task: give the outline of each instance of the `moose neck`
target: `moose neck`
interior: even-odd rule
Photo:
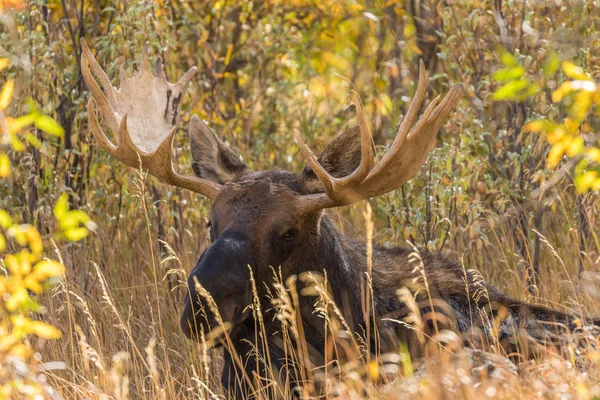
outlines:
[[[291,260],[292,265],[291,272],[299,275],[305,272],[313,272],[326,274],[328,284],[331,290],[335,304],[341,310],[344,317],[351,328],[356,329],[362,320],[361,281],[364,277],[364,272],[366,268],[366,257],[364,244],[359,243],[341,233],[324,214],[319,221],[319,232],[314,242],[307,245]],[[302,316],[304,321],[322,318],[314,314],[314,298],[308,297],[303,300],[310,306],[301,308]],[[316,323],[322,325],[322,320]]]

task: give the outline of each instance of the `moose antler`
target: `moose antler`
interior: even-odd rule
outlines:
[[[192,176],[183,176],[173,170],[172,161],[172,144],[180,114],[182,98],[197,68],[191,67],[175,84],[168,83],[162,69],[162,61],[159,57],[155,66],[155,74],[150,73],[147,48],[145,45],[139,70],[130,79],[126,76],[121,65],[120,74],[120,87],[117,89],[112,86],[108,77],[94,58],[85,41],[81,40],[82,54],[81,68],[84,79],[92,95],[88,103],[88,117],[92,133],[98,142],[109,154],[130,167],[137,168],[141,167],[149,173],[165,183],[188,189],[214,199],[222,186],[211,181]],[[117,145],[111,143],[101,128],[97,118],[96,107],[100,109],[106,123],[116,137]],[[190,128],[208,129],[197,116],[192,116],[190,123]],[[102,90],[92,75],[91,70],[102,85]]]
[[[443,121],[457,104],[461,96],[461,85],[453,86],[438,106],[439,96],[431,102],[417,123],[411,128],[423,101],[428,80],[422,59],[419,66],[419,79],[415,96],[392,144],[391,148],[373,168],[371,137],[362,106],[355,96],[352,100],[355,105],[360,127],[361,159],[359,167],[349,175],[337,179],[329,174],[302,140],[297,130],[296,140],[304,157],[324,187],[325,192],[303,196],[300,202],[300,207],[307,211],[346,205],[395,190],[415,175],[425,161]]]

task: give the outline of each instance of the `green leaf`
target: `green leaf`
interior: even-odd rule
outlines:
[[[519,65],[517,60],[514,56],[507,52],[503,50],[501,53],[501,63],[506,67],[515,67]]]
[[[33,146],[37,149],[40,149],[42,146],[42,144],[40,140],[31,133],[30,132],[26,132],[24,136],[25,140],[26,140]]]
[[[35,126],[40,129],[54,136],[62,137],[64,134],[64,129],[52,118],[48,116],[42,115],[38,115],[35,121]]]
[[[545,59],[542,67],[544,76],[547,78],[553,75],[558,69],[560,65],[560,59],[555,51],[549,51]]]
[[[526,89],[529,85],[528,80],[524,79],[520,79],[518,80],[509,82],[504,85],[497,90],[494,94],[494,100],[513,100],[517,97],[518,93]]]
[[[523,77],[525,73],[525,69],[521,66],[517,66],[510,68],[504,68],[496,72],[492,76],[492,78],[497,81],[503,82],[507,82],[513,80]]]

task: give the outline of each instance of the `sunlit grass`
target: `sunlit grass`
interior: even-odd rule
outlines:
[[[64,398],[149,398],[164,399],[187,398],[227,398],[220,384],[221,349],[210,349],[218,342],[230,348],[232,344],[222,328],[212,332],[204,332],[200,342],[189,342],[180,331],[179,322],[187,274],[205,245],[195,239],[202,236],[202,221],[196,221],[197,231],[184,236],[179,248],[159,255],[151,216],[157,205],[148,203],[148,209],[132,207],[123,215],[113,244],[101,237],[110,224],[105,211],[93,216],[100,229],[83,249],[61,249],[68,267],[65,281],[49,301],[49,321],[64,330],[64,338],[44,345],[46,360],[64,360],[67,368],[48,372],[49,381]],[[283,328],[281,345],[289,359],[286,368],[300,377],[304,383],[297,393],[304,398],[318,397],[319,391],[327,392],[329,397],[388,399],[400,395],[410,398],[559,398],[566,395],[587,399],[600,395],[598,339],[587,335],[588,345],[580,350],[572,346],[564,351],[549,346],[536,349],[537,360],[530,360],[524,354],[505,354],[494,339],[486,347],[486,352],[465,348],[460,337],[442,327],[427,331],[426,316],[420,314],[411,291],[399,287],[398,295],[411,311],[400,323],[415,332],[414,339],[425,349],[423,358],[411,359],[406,350],[366,357],[366,342],[348,333],[350,329],[338,305],[334,303],[327,290],[327,276],[317,271],[285,280],[275,267],[273,271],[275,292],[271,294],[271,301]],[[465,254],[468,237],[462,238],[457,231],[457,247],[448,248],[449,253],[465,253],[464,267],[490,280],[508,294],[587,316],[600,314],[591,276],[598,277],[590,270],[578,278],[578,247],[556,238],[568,237],[571,229],[555,224],[562,217],[558,213],[545,228],[541,258],[542,271],[538,285],[539,296],[531,297],[517,270],[515,243],[506,224],[496,223],[493,234],[502,246],[491,245],[485,249],[486,258]],[[318,298],[316,305],[330,336],[331,354],[343,355],[341,365],[327,357],[316,364],[306,341],[296,312],[298,301],[295,279],[313,283],[310,293]],[[243,376],[258,398],[291,398],[290,375],[268,373],[264,376]],[[258,303],[255,298],[253,308],[257,326],[256,356],[268,348]],[[354,220],[364,226],[365,238],[370,238],[371,214],[360,204],[366,213],[356,213]],[[148,195],[141,188],[144,183],[142,178],[138,183],[137,201]],[[523,350],[532,346],[523,339],[515,348]],[[413,254],[415,268],[419,269],[419,256],[417,250]],[[177,285],[171,286],[167,281],[176,276]],[[155,249],[155,260],[150,259],[152,245]],[[483,290],[473,296],[486,296]],[[505,260],[499,264],[487,260]],[[589,252],[599,253],[596,247]]]

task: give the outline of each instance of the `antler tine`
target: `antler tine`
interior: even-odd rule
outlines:
[[[412,101],[407,114],[400,124],[397,134],[392,144],[390,152],[391,152],[400,147],[410,131],[410,127],[412,126],[423,101],[427,88],[428,78],[423,60],[419,59],[419,74],[417,87],[415,95]]]
[[[114,89],[108,77],[104,71],[96,61],[89,48],[85,40],[81,40],[82,54],[83,58],[85,59],[86,63],[82,63],[82,68],[85,64],[85,71],[89,77],[90,75],[88,66],[91,66],[93,71],[97,76],[104,89],[102,92],[96,83],[94,90],[96,91],[95,95],[98,93],[104,93],[107,97],[107,99],[110,105],[115,105],[115,96]]]
[[[356,92],[352,92],[350,96],[350,102],[355,105],[360,130],[361,154],[360,165],[350,174],[341,178],[337,178],[330,175],[320,163],[312,152],[303,141],[298,130],[294,131],[296,142],[297,142],[304,157],[309,165],[322,183],[326,193],[330,198],[336,201],[343,202],[347,197],[352,196],[352,188],[367,177],[373,166],[374,152],[372,142],[372,138],[366,117],[359,97]]]
[[[303,156],[307,162],[324,186],[325,191],[330,198],[334,198],[335,196],[333,189],[333,179],[325,169],[318,161],[313,153],[306,145],[302,139],[299,130],[295,129],[294,131],[295,139],[300,149]]]
[[[433,99],[424,112],[420,118],[414,126],[404,138],[402,141],[403,144],[406,138],[410,137],[412,139],[416,139],[413,136],[419,135],[422,132],[424,132],[423,128],[426,124],[430,122],[429,118],[435,110],[441,96],[438,96]],[[392,146],[389,152],[385,154],[381,161],[376,167],[375,173],[387,167],[390,162],[393,161],[397,153],[401,151],[402,146],[398,145],[399,146]]]
[[[197,70],[197,66],[192,66],[178,81],[175,85],[178,86],[183,87],[187,87]]]
[[[374,153],[371,134],[368,122],[363,109],[361,100],[356,92],[351,92],[351,101],[355,106],[360,129],[361,151],[361,159],[358,168],[346,177],[339,179],[341,188],[349,187],[360,182],[366,178],[373,167]]]
[[[85,41],[81,40],[82,56],[81,68],[82,74],[90,91],[98,106],[104,115],[111,129],[115,131],[118,127],[117,119],[111,111],[116,104],[116,94],[114,88],[110,82],[109,78],[96,61]],[[102,90],[90,72],[90,66],[102,85]]]
[[[364,199],[376,196],[396,189],[415,175],[425,161],[443,121],[457,104],[460,99],[462,92],[461,85],[453,86],[440,102],[439,96],[432,100],[421,116],[418,122],[413,124],[423,101],[428,81],[423,61],[419,63],[419,79],[416,92],[407,114],[400,126],[390,149],[372,169],[372,148],[368,150],[363,141],[368,136],[370,146],[370,134],[366,133],[368,129],[362,108],[357,101],[357,112],[361,129],[361,165],[351,174],[342,178],[332,178],[318,162],[314,156],[310,153],[309,164],[325,188],[325,193],[304,196],[301,206],[303,210],[309,211],[349,204]],[[371,151],[370,162],[366,162],[365,155]],[[301,147],[303,153],[309,152],[302,142]],[[368,165],[367,175],[360,169]]]
[[[436,119],[436,124],[441,124],[445,118],[454,108],[462,96],[462,85],[459,84],[451,88],[449,92],[438,106],[434,112],[434,116],[432,118]]]
[[[109,141],[98,122],[96,115],[96,104],[94,99],[90,98],[88,102],[88,117],[89,123],[92,133],[95,138],[99,143],[101,147],[105,149],[111,156],[115,156],[115,152],[117,148]]]
[[[105,149],[109,154],[128,166],[135,168],[142,168],[165,183],[188,189],[214,199],[222,188],[220,184],[193,176],[183,176],[174,171],[172,160],[172,146],[177,127],[182,97],[196,70],[195,66],[187,71],[177,83],[173,84],[166,81],[160,61],[155,66],[156,76],[150,72],[148,49],[145,45],[139,69],[131,78],[127,78],[121,67],[121,84],[118,92],[111,84],[107,76],[95,60],[84,40],[82,40],[83,55],[82,60],[82,74],[92,95],[88,103],[88,115],[91,131],[101,147]],[[98,107],[117,138],[116,146],[108,139],[100,125],[96,113]],[[100,88],[89,70],[90,65],[104,88]]]

